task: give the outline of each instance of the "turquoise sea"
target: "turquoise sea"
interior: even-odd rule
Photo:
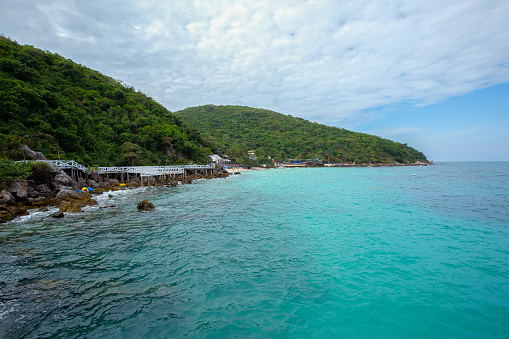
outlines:
[[[509,162],[449,162],[426,167],[340,168],[308,168],[249,171],[226,179],[204,180],[185,186],[120,191],[98,196],[100,206],[116,205],[108,208],[93,207],[80,214],[69,214],[63,219],[40,220],[47,213],[35,213],[24,219],[0,225],[0,338],[483,338],[509,338]],[[152,212],[138,212],[136,206],[141,199],[150,199],[157,208]]]

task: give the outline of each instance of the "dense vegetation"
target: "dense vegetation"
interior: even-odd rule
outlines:
[[[209,162],[207,156],[213,151],[228,154],[240,162],[249,164],[248,151],[255,151],[260,163],[270,163],[273,159],[279,161],[291,159],[322,159],[327,162],[383,163],[426,161],[426,156],[406,145],[370,135],[322,125],[267,110],[236,106],[215,106],[211,105],[189,108],[173,114],[149,97],[109,77],[57,55],[29,46],[22,46],[0,35],[0,159],[22,159],[21,145],[26,144],[31,148],[42,152],[50,159],[59,157],[75,160],[89,166],[108,165],[149,165],[183,163],[190,161],[201,163]],[[15,168],[13,174],[26,175],[25,169]],[[3,171],[7,175],[7,161]]]
[[[33,149],[41,151],[50,159],[59,157],[75,160],[89,166],[106,165],[139,165],[183,163],[189,160],[200,163],[206,163],[212,147],[200,135],[198,131],[184,125],[181,120],[155,101],[140,92],[98,72],[77,64],[61,56],[29,46],[22,46],[0,35],[0,158],[23,159],[19,146],[26,144]]]
[[[219,147],[219,151],[234,156],[239,161],[247,162],[247,151],[255,151],[256,155],[261,163],[270,163],[270,158],[280,161],[291,159],[321,159],[326,162],[345,163],[413,163],[417,161],[426,162],[427,160],[424,154],[406,145],[363,133],[359,133],[340,128],[327,126],[263,109],[259,109],[241,106],[222,106],[207,105],[189,108],[176,112],[184,121],[201,130],[203,135]]]
[[[3,189],[9,184],[13,181],[21,179],[26,179],[32,174],[34,166],[29,162],[19,162],[17,163],[12,160],[8,159],[0,159],[0,189]]]

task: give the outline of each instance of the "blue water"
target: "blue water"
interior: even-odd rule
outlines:
[[[426,167],[280,169],[248,172],[225,179],[205,180],[177,187],[130,190],[99,196],[100,205],[117,205],[106,209],[91,208],[80,214],[68,214],[65,219],[40,220],[46,213],[36,213],[26,218],[0,226],[0,337],[15,338],[310,338],[509,338],[509,162],[488,163],[447,163]],[[156,205],[155,212],[138,212],[136,204],[145,197]]]

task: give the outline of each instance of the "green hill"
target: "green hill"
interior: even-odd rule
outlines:
[[[181,117],[184,121],[202,131],[202,134],[219,147],[219,151],[232,155],[238,160],[247,162],[247,151],[255,151],[256,155],[261,163],[270,163],[269,155],[272,159],[281,161],[289,159],[312,159],[319,158],[327,162],[343,163],[347,162],[366,163],[413,163],[417,161],[426,162],[427,160],[424,154],[406,145],[368,134],[354,132],[340,128],[327,126],[267,110],[241,106],[222,106],[207,105],[189,108],[174,113]]]
[[[57,55],[29,46],[22,46],[0,35],[0,157],[15,159],[23,158],[20,152],[20,145],[27,144],[30,148],[42,151],[49,158],[61,157],[76,160],[90,166],[103,165],[150,165],[181,162],[189,160],[201,163],[207,162],[212,145],[206,142],[196,130],[185,126],[180,119],[149,97],[109,77]]]

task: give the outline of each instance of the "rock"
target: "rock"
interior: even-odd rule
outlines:
[[[146,200],[144,200],[138,203],[137,208],[140,210],[150,211],[156,208],[155,207],[150,201]]]
[[[67,174],[62,171],[61,171],[57,174],[56,174],[52,181],[53,185],[56,187],[67,186],[71,186],[72,184],[72,180]]]
[[[48,185],[46,184],[41,184],[39,185],[35,185],[34,188],[36,192],[40,195],[48,195],[52,193],[52,192]]]
[[[45,156],[40,152],[36,152],[32,150],[26,145],[25,145],[21,148],[25,151],[25,155],[29,158],[33,160],[47,160]]]
[[[15,199],[10,192],[5,191],[7,190],[3,190],[1,191],[0,192],[0,204],[3,205],[14,205],[16,201],[15,200]]]
[[[28,188],[27,195],[30,197],[34,197],[35,195],[35,189],[33,187],[29,186]]]
[[[119,185],[119,181],[116,179],[110,179],[108,184],[113,186],[117,186]]]
[[[45,206],[54,203],[53,200],[57,200],[55,198],[51,198],[42,196],[39,196],[32,199],[31,198],[31,203],[32,207]]]
[[[53,176],[55,176],[61,173],[65,173],[64,174],[66,173],[64,172],[54,164],[50,163],[49,163],[51,170],[50,169],[50,174]]]
[[[62,201],[59,208],[60,212],[64,212],[77,213],[81,212],[81,204],[77,202],[74,202]]]
[[[67,200],[71,199],[80,200],[81,198],[80,193],[67,187],[62,187],[60,191],[58,193],[56,197],[61,200]]]
[[[87,192],[80,192],[67,188],[62,188],[58,194],[57,193],[56,199],[60,201],[60,210],[64,212],[71,212],[75,213],[77,212],[81,212],[81,208],[85,206],[90,206],[97,205],[97,201],[93,199],[91,194]]]
[[[55,212],[49,215],[48,217],[58,218],[62,218],[64,217],[64,213],[62,211],[58,211],[56,212]]]
[[[26,180],[21,180],[23,181],[16,181],[12,183],[9,189],[9,191],[12,195],[18,199],[24,199],[28,197],[28,185]]]
[[[94,180],[91,179],[87,181],[87,185],[85,185],[83,186],[95,188],[99,188],[99,184]]]
[[[22,216],[30,214],[29,213],[26,209],[18,207],[19,206],[13,205],[1,205],[0,208],[0,223],[3,223],[11,220],[17,217]]]
[[[15,218],[14,217],[14,216],[7,211],[3,210],[0,210],[0,223],[4,223],[9,221]]]

